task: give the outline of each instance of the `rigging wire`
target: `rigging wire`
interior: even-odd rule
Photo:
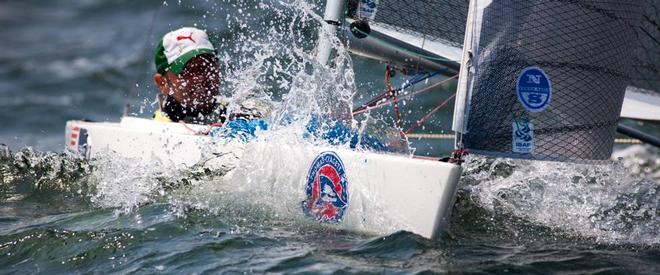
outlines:
[[[385,101],[380,103],[373,106],[368,106],[360,110],[353,111],[353,115],[356,115],[367,112],[373,109],[375,109],[392,104],[399,101],[407,99],[418,94],[420,94],[428,91],[449,81],[458,77],[458,74],[439,82],[419,90],[403,96],[399,97],[394,100]]]
[[[410,133],[415,129],[420,126],[434,114],[447,104],[450,100],[454,98],[456,94],[452,94],[451,96],[444,100],[439,102],[433,110],[432,110],[419,120],[412,126],[403,133],[408,134]]]
[[[424,74],[419,74],[411,79],[406,81],[401,87],[396,90],[399,92],[418,83],[429,79],[445,72],[448,70],[445,68],[432,73]],[[353,110],[354,113],[373,106],[378,102],[386,98],[389,92],[387,89],[386,91],[379,95],[373,98],[366,103],[358,107]]]
[[[139,57],[140,59],[145,58],[147,54],[150,47],[150,39],[153,34],[154,30],[155,24],[158,18],[158,16],[163,5],[158,5],[152,16],[145,40],[142,51]],[[132,85],[131,84],[130,93],[132,96],[133,94],[137,95],[136,88],[137,90],[137,84],[140,78],[143,74],[147,63],[145,62],[140,62],[139,71],[136,75]]]

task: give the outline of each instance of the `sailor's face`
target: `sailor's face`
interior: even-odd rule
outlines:
[[[214,101],[214,97],[218,95],[220,82],[219,75],[219,66],[215,58],[207,55],[203,55],[194,58],[189,61],[179,75],[175,75],[176,79],[173,79],[170,94],[180,103],[184,106],[193,108],[199,110],[206,110],[212,107]]]

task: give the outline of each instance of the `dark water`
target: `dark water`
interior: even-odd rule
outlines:
[[[473,158],[462,180],[450,232],[440,240],[428,240],[404,231],[385,236],[364,235],[291,220],[284,215],[255,206],[258,202],[235,201],[230,203],[202,204],[181,193],[196,194],[193,186],[179,185],[192,181],[215,182],[217,178],[207,171],[189,171],[181,176],[148,169],[138,170],[125,160],[113,157],[92,164],[61,154],[65,120],[84,118],[99,121],[116,121],[126,103],[132,104],[131,113],[146,117],[153,111],[152,52],[158,37],[167,31],[187,24],[207,28],[225,58],[225,87],[237,87],[247,73],[239,68],[249,67],[255,48],[270,46],[263,41],[272,25],[298,48],[310,51],[315,37],[314,26],[293,11],[302,3],[289,1],[242,1],[238,4],[227,1],[84,1],[0,1],[0,142],[8,145],[11,155],[0,149],[0,273],[162,273],[418,273],[427,272],[506,273],[660,273],[660,166],[658,150],[650,147],[617,147],[622,160],[601,166],[573,165]],[[383,65],[360,58],[352,58],[357,86],[356,102],[363,101],[383,87]],[[441,91],[404,107],[404,113],[417,118],[448,93]],[[436,133],[449,129],[450,105],[424,129]],[[448,144],[414,141],[421,154],[448,151]],[[278,99],[282,92],[258,77],[254,78]],[[109,181],[129,187],[120,190],[108,189]],[[286,55],[283,62],[292,65],[299,56]],[[658,127],[646,124],[644,128],[660,134]],[[300,28],[287,37],[288,25]]]

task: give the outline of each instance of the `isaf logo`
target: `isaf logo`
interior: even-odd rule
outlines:
[[[329,151],[319,154],[313,161],[307,176],[305,190],[306,196],[306,200],[302,202],[302,207],[303,211],[306,215],[322,222],[335,223],[341,222],[349,203],[348,184],[345,174],[344,166],[338,155]]]
[[[519,119],[515,119],[512,124],[513,129],[512,136],[513,136],[512,143],[512,151],[516,153],[533,154],[534,150],[534,126],[528,119],[523,117]]]

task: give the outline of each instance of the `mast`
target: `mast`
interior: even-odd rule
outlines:
[[[319,63],[325,65],[328,61],[332,52],[332,42],[330,38],[323,33],[329,33],[334,34],[341,25],[342,15],[346,2],[346,0],[327,0],[326,6],[324,14],[324,19],[325,23],[322,28],[319,34],[319,42],[317,50],[316,59]]]
[[[469,114],[469,108],[473,81],[471,81],[471,77],[476,71],[478,64],[474,59],[479,53],[479,46],[480,38],[478,34],[481,30],[483,10],[492,2],[489,0],[476,1],[470,1],[469,6],[465,32],[465,36],[463,46],[463,55],[461,61],[461,67],[457,87],[455,107],[453,117],[452,130],[456,133],[455,138],[455,149],[463,149],[462,139],[462,135],[467,132],[467,128],[465,124],[465,120]]]
[[[463,149],[462,140],[462,135],[465,131],[464,121],[469,87],[468,80],[469,71],[472,66],[471,63],[471,47],[468,45],[472,45],[474,37],[468,34],[473,33],[474,22],[473,22],[476,17],[476,13],[477,1],[470,1],[468,15],[468,19],[466,22],[466,34],[464,39],[463,56],[462,56],[458,82],[457,87],[454,112],[453,117],[452,129],[455,133],[455,149]]]

